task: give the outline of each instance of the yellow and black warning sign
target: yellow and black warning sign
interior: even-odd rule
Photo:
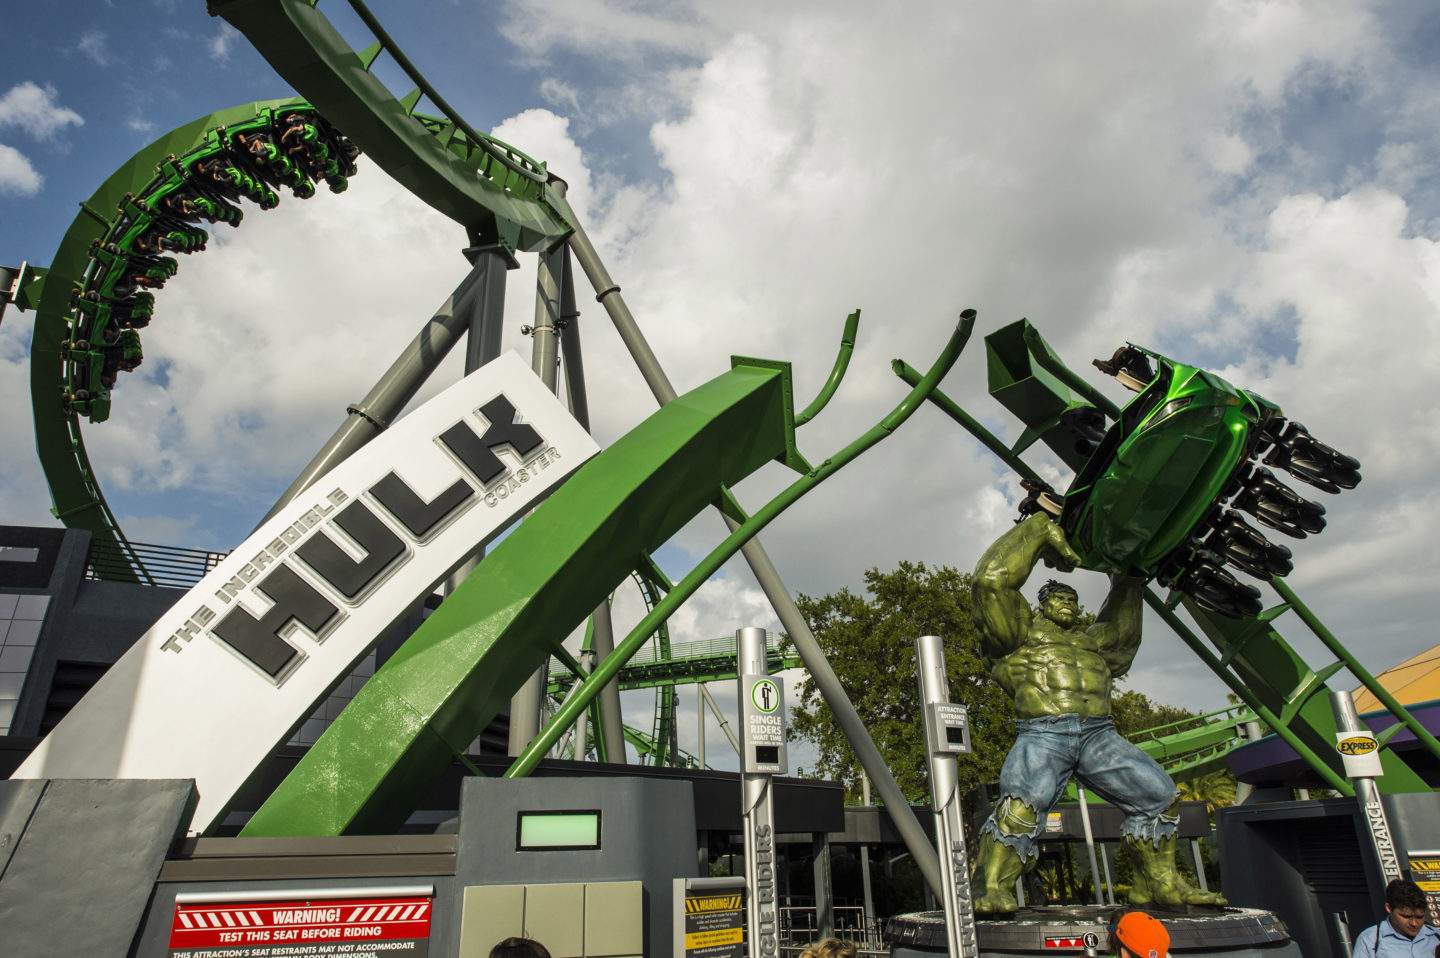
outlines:
[[[685,910],[684,958],[745,958],[745,914],[743,893],[727,891],[720,893],[697,891],[687,892],[684,900]]]
[[[716,896],[694,897],[687,897],[685,904],[687,913],[694,914],[739,910],[742,906],[742,895],[737,893]]]
[[[1425,894],[1428,904],[1429,922],[1433,925],[1440,925],[1440,851],[1408,851],[1407,855],[1409,862],[1410,877]]]

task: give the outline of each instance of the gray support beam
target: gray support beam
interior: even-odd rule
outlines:
[[[535,323],[529,330],[532,337],[532,369],[550,391],[555,392],[557,383],[558,341],[557,330],[560,321],[562,281],[567,259],[564,244],[538,255]],[[542,706],[548,675],[548,657],[511,698],[509,717],[508,751],[511,756],[519,756],[540,731]],[[563,196],[564,182],[556,180],[551,182]]]
[[[730,726],[728,719],[720,708],[712,695],[703,683],[697,683],[700,693],[716,717],[722,731],[726,736],[732,748],[738,756],[740,752],[740,746],[736,736]]]
[[[827,834],[823,832],[814,832],[812,836],[812,869],[815,893],[815,901],[818,932],[818,937],[822,939],[834,936],[835,932],[832,875],[831,849]]]
[[[863,890],[865,941],[869,942],[871,938],[871,924],[876,918],[872,888],[871,865],[868,845],[862,843],[860,851]],[[869,778],[862,773],[861,777],[862,785],[862,805],[869,808],[872,804]]]
[[[506,270],[519,267],[509,252],[497,248],[479,251],[476,263],[477,268],[483,266],[486,273],[469,312],[469,323],[464,368],[464,374],[469,375],[500,355],[503,331]],[[444,593],[448,595],[477,567],[484,553],[482,547],[452,572],[444,584]]]
[[[696,686],[697,756],[698,767],[702,770],[706,768],[705,739],[705,702],[703,692],[703,682],[697,682]]]
[[[498,248],[478,251],[476,268],[483,270],[482,285],[477,291],[470,317],[464,371],[468,375],[499,356],[502,343],[507,269],[518,268],[518,264],[508,252]]]
[[[887,811],[930,888],[943,896],[943,886],[938,855],[868,732],[779,574],[757,538],[752,538],[741,550],[835,719],[842,729],[865,773],[869,776]],[[726,515],[725,522],[732,532],[739,524]]]
[[[559,338],[557,334],[561,311],[561,286],[566,265],[566,249],[562,246],[538,255],[537,286],[534,324],[530,330],[532,341],[532,368],[549,389],[554,393],[557,383]]]
[[[1079,805],[1091,877],[1097,905],[1104,905],[1103,890],[1101,886],[1100,871],[1097,859],[1096,847],[1085,789],[1081,783],[1076,782]],[[1203,875],[1200,880],[1202,889],[1205,888]]]
[[[580,317],[575,298],[573,265],[568,247],[564,247],[564,266],[562,278],[559,323],[560,345],[562,353],[568,404],[575,418],[589,431],[590,425],[579,322]]]
[[[839,682],[794,601],[757,537],[750,540],[742,549],[743,554],[857,756],[872,781],[929,887],[942,889],[938,856]],[[568,239],[577,261],[586,274],[655,398],[664,406],[677,395],[605,267],[563,196],[557,198],[557,207],[575,229]],[[726,516],[731,532],[739,525]]]
[[[560,212],[575,228],[566,241],[596,292],[596,299],[603,305],[651,391],[661,406],[676,398],[677,394],[650,348],[620,293],[620,287],[614,283],[563,194],[553,197]]]
[[[618,679],[606,685],[601,691],[599,698],[602,735],[608,761],[612,763],[624,764],[627,760]],[[608,600],[600,603],[592,614],[592,645],[598,665],[614,652],[614,633]]]
[[[579,325],[579,315],[575,298],[573,270],[568,246],[563,248],[563,265],[558,323],[568,404],[574,417],[587,431],[591,431]],[[605,686],[599,695],[600,731],[608,762],[623,764],[627,761],[618,678]],[[599,604],[592,614],[592,648],[595,652],[597,665],[614,651],[613,627],[608,600]]]
[[[327,472],[384,430],[414,396],[420,387],[469,328],[472,310],[489,295],[486,286],[492,283],[497,272],[503,298],[504,260],[498,253],[481,252],[471,271],[391,365],[361,402],[347,407],[348,417],[257,525],[262,524]],[[501,265],[495,266],[496,257]]]

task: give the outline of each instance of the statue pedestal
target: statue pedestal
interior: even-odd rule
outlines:
[[[1302,958],[1298,946],[1292,941],[1284,923],[1271,912],[1245,908],[1200,908],[1168,910],[1159,907],[1146,910],[1164,922],[1171,935],[1171,948],[1189,958]],[[1099,954],[1104,954],[1108,920],[1114,909],[1112,905],[1023,907],[1013,918],[977,920],[977,935],[981,955],[991,958],[1025,958],[1036,955],[1084,955],[1089,934]],[[887,923],[886,932],[894,958],[915,958],[946,953],[947,941],[943,912],[935,911],[893,916]]]

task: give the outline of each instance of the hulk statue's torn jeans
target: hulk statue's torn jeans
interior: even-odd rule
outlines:
[[[1121,835],[1153,843],[1177,833],[1178,815],[1166,815],[1178,792],[1160,765],[1116,732],[1111,715],[1082,718],[1076,713],[1016,720],[1017,738],[1007,756],[1000,775],[1000,800],[980,830],[1016,851],[1027,865],[1037,856],[1037,837],[1045,827],[1047,811],[1058,801],[1071,776],[1125,812]],[[1007,806],[1006,798],[1018,799],[1035,812],[1034,825],[1025,832],[1012,824],[1008,831],[997,826],[996,817]]]

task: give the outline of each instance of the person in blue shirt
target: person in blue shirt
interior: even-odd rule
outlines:
[[[1440,932],[1426,922],[1428,910],[1425,894],[1415,883],[1406,879],[1394,879],[1386,886],[1386,919],[1360,933],[1354,943],[1353,958],[1434,958],[1440,945]]]

